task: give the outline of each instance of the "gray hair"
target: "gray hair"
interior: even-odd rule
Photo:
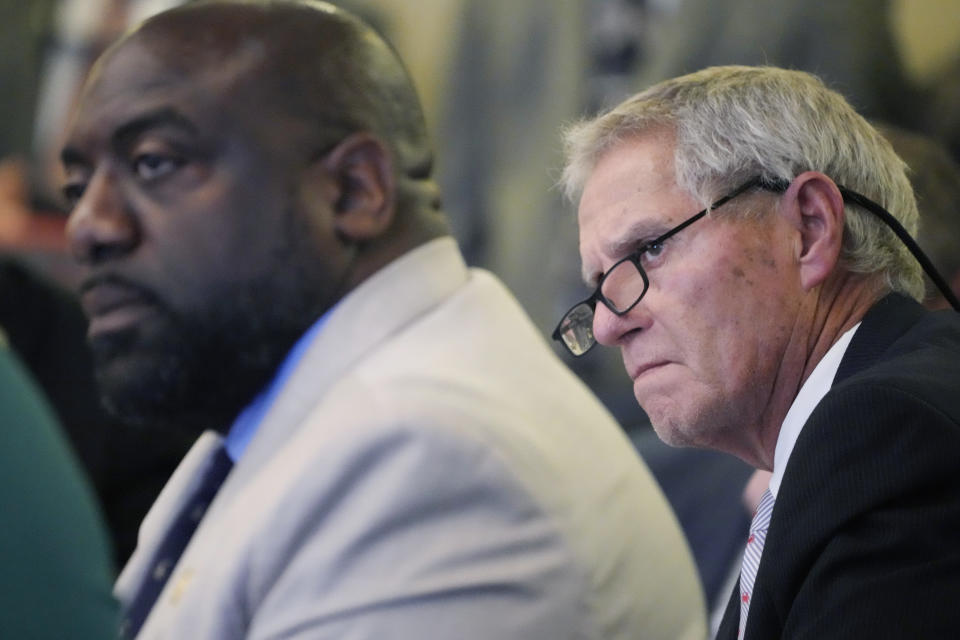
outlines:
[[[710,68],[656,84],[597,117],[571,125],[563,132],[567,161],[560,183],[569,199],[576,200],[595,165],[604,154],[628,138],[660,128],[673,131],[676,142],[674,158],[678,185],[705,205],[752,177],[790,181],[804,171],[813,170],[827,174],[838,184],[866,196],[891,212],[913,237],[919,228],[917,206],[904,164],[887,141],[839,95],[810,73],[767,67],[726,66]],[[850,272],[881,275],[887,288],[922,300],[924,291],[921,267],[894,234],[876,216],[850,203],[845,208],[845,227],[842,263]]]

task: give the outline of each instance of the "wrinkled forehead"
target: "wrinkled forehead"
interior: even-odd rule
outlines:
[[[611,263],[635,247],[638,239],[657,236],[697,209],[697,202],[677,185],[674,158],[674,138],[670,132],[652,131],[629,137],[614,144],[599,157],[585,183],[578,207],[578,220],[580,247],[584,279],[590,282]]]
[[[650,207],[637,205],[656,202],[659,198],[678,194],[682,191],[676,182],[674,154],[675,147],[672,133],[660,129],[630,136],[613,144],[599,156],[585,182],[578,205],[578,220],[582,232],[587,231],[588,235],[598,227],[609,231],[622,227],[625,218],[631,218],[641,213],[651,215],[656,211],[647,211]]]

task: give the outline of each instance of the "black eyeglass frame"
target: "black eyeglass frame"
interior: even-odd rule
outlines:
[[[634,308],[645,295],[649,287],[649,279],[640,262],[644,253],[654,246],[662,243],[702,218],[712,211],[752,188],[757,187],[767,188],[767,184],[761,177],[757,176],[744,183],[706,208],[691,216],[656,238],[643,244],[640,248],[613,264],[601,278],[592,294],[587,298],[575,304],[565,313],[552,333],[552,338],[562,344],[575,357],[586,354],[596,343],[595,338],[590,347],[580,353],[575,353],[562,337],[562,329],[575,310],[586,305],[594,312],[598,300],[618,317],[624,315]],[[630,262],[634,265],[643,281],[643,289],[634,301],[624,309],[619,309],[601,292],[607,277],[625,262]]]
[[[768,191],[781,193],[787,190],[791,182],[781,179],[766,179],[760,176],[756,176],[702,210],[612,265],[602,277],[593,293],[587,298],[573,305],[563,316],[552,333],[552,338],[562,344],[575,358],[584,355],[596,345],[596,339],[591,336],[592,342],[588,348],[577,354],[563,339],[562,330],[575,310],[583,306],[588,306],[593,314],[598,300],[617,316],[623,316],[635,307],[645,295],[649,287],[649,279],[640,262],[641,257],[652,247],[663,242],[705,216],[709,212],[719,207],[752,188],[760,188]],[[858,205],[876,216],[890,228],[916,259],[924,271],[955,311],[960,312],[960,302],[924,252],[897,219],[880,205],[866,197],[841,185],[837,185],[844,202]],[[634,264],[643,281],[643,289],[637,298],[623,310],[619,310],[601,292],[605,279],[621,264],[628,261]]]

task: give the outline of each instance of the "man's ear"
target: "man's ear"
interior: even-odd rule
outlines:
[[[390,226],[394,219],[396,199],[392,156],[385,144],[376,137],[368,133],[361,132],[348,136],[318,161],[327,180],[327,187],[324,191],[332,211],[334,228],[341,237],[354,242],[365,242],[381,236]]]
[[[783,212],[798,231],[797,259],[800,265],[801,285],[806,291],[822,284],[834,270],[839,262],[842,246],[845,215],[843,198],[836,184],[827,176],[819,172],[807,171],[794,178],[783,198]]]

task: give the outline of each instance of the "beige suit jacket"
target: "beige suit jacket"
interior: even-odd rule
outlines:
[[[340,640],[449,638],[458,640],[699,639],[705,635],[702,597],[682,534],[655,482],[607,412],[554,355],[506,289],[487,272],[467,269],[452,239],[444,238],[421,246],[374,275],[340,302],[294,371],[200,525],[140,633],[142,639],[328,638]],[[218,436],[207,434],[185,460],[143,524],[139,548],[116,585],[119,598],[127,600],[152,569],[147,562],[206,450]]]

